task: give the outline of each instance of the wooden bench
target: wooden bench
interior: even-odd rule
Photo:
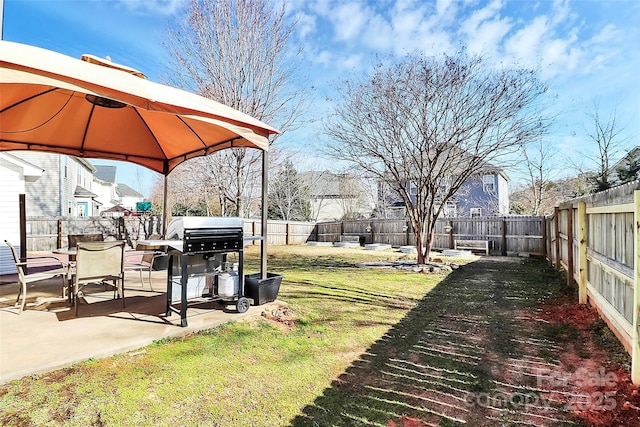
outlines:
[[[484,252],[485,255],[489,255],[489,241],[481,240],[455,240],[454,245],[454,250],[467,250],[479,252]]]
[[[360,243],[360,236],[356,235],[341,235],[340,238],[340,242],[347,243]]]

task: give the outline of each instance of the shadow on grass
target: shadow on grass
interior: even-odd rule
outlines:
[[[535,386],[534,370],[546,362],[530,354],[539,350],[535,343],[521,326],[522,322],[518,313],[534,306],[541,299],[558,292],[562,284],[559,275],[541,260],[524,260],[516,258],[492,258],[488,257],[462,267],[449,275],[420,301],[417,306],[375,343],[298,416],[292,420],[291,426],[354,426],[358,425],[399,426],[449,426],[460,425],[487,426],[520,424],[531,425],[563,425],[567,414],[543,400]],[[364,299],[383,304],[375,295],[350,296],[358,302]],[[330,298],[326,291],[318,292],[317,298]]]

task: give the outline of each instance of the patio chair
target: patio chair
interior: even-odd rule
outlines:
[[[67,286],[68,265],[57,258],[52,256],[40,256],[27,258],[26,262],[21,261],[14,246],[9,241],[5,240],[5,244],[10,248],[16,268],[18,280],[20,286],[15,305],[19,307],[19,314],[21,314],[25,307],[27,299],[27,292],[30,285],[36,282],[53,278],[57,276],[61,278],[62,287],[61,298],[48,298],[47,301],[60,300],[64,300]],[[39,270],[30,273],[29,269],[34,270]],[[23,300],[20,302],[21,296]]]
[[[139,271],[141,286],[144,287],[143,271],[148,277],[150,288],[153,292],[152,280],[151,275],[156,259],[166,256],[165,251],[155,250],[149,246],[142,244],[137,244],[135,250],[126,252],[125,257],[125,265],[124,267],[125,271]]]
[[[75,248],[78,242],[95,242],[104,241],[104,236],[100,233],[95,233],[93,234],[70,234],[66,237],[68,237],[68,248]],[[69,261],[75,261],[75,255],[69,255]]]
[[[75,315],[78,316],[78,298],[84,295],[83,291],[86,286],[93,283],[102,284],[113,287],[114,293],[114,299],[122,298],[124,309],[125,305],[124,290],[124,253],[125,241],[110,241],[108,242],[78,242],[73,280],[72,302],[75,306]]]

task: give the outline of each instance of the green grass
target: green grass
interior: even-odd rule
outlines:
[[[279,298],[287,302],[298,319],[297,325],[289,331],[279,329],[265,321],[231,323],[184,339],[168,339],[159,341],[140,352],[85,362],[63,370],[15,381],[0,387],[0,425],[148,425],[273,426],[286,425],[306,406],[311,404],[348,366],[410,311],[445,276],[404,273],[392,270],[354,268],[354,262],[396,259],[402,254],[394,252],[377,252],[352,249],[294,247],[272,247],[269,258],[269,271],[285,275]],[[258,267],[257,250],[248,250],[247,272]]]
[[[261,318],[249,322],[231,323],[184,338],[162,339],[141,351],[86,362],[64,370],[15,381],[0,388],[0,425],[129,426],[133,425],[230,426],[371,426],[414,425],[417,418],[428,425],[459,426],[529,425],[533,416],[555,417],[559,426],[572,419],[558,404],[536,415],[536,409],[508,402],[502,413],[491,412],[473,398],[511,393],[533,396],[538,363],[558,361],[567,348],[587,348],[580,333],[569,325],[529,321],[544,300],[572,295],[561,276],[541,259],[485,258],[478,262],[470,262],[448,275],[411,273],[391,269],[355,268],[356,262],[398,259],[405,256],[397,252],[298,246],[270,248],[268,271],[284,275],[279,298],[287,302],[296,319],[295,325],[278,325]],[[617,346],[602,324],[595,324],[592,331],[600,337],[597,344],[608,350]],[[247,272],[258,270],[257,247],[246,252]],[[520,368],[518,363],[534,359],[536,365]]]

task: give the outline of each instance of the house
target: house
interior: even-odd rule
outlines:
[[[458,217],[481,217],[501,215],[507,215],[509,211],[509,201],[508,188],[509,178],[505,172],[498,168],[488,167],[481,173],[470,177],[452,197],[445,204],[442,215],[449,218]],[[404,204],[397,192],[391,189],[387,182],[380,181],[378,185],[378,205],[376,209],[376,216],[387,218],[402,218],[406,216]],[[417,189],[413,182],[408,181],[404,184],[408,189],[411,197],[416,197]]]
[[[475,175],[465,182],[455,195],[446,202],[444,212],[444,217],[481,217],[507,215],[509,214],[509,195],[508,190],[509,178],[503,170],[499,169],[490,169],[482,172],[482,174]]]
[[[640,146],[636,146],[631,150],[610,168],[610,173],[609,180],[612,186],[620,185],[640,178]]]
[[[10,249],[4,244],[4,240],[11,242],[20,254],[20,195],[24,195],[26,191],[26,184],[36,181],[41,178],[43,171],[40,167],[23,160],[9,153],[0,153],[0,180],[3,184],[0,188],[0,222],[0,275],[17,273]]]
[[[354,174],[338,174],[327,171],[309,171],[300,173],[300,177],[309,190],[312,212],[312,218],[316,221],[321,221],[343,219],[352,219],[370,216],[373,206],[373,198],[363,191],[362,184]]]
[[[91,190],[98,196],[96,198],[100,204],[100,211],[95,213],[97,214],[109,209],[119,204],[117,192],[117,170],[116,166],[102,165],[94,165],[95,171],[93,177]]]
[[[98,195],[91,191],[93,176],[96,170],[94,166],[86,160],[78,157],[33,151],[13,151],[12,155],[20,159],[35,165],[43,170],[42,177],[36,182],[26,184],[26,216],[30,217],[35,216],[93,216],[98,214],[101,203],[98,199]]]
[[[127,211],[134,212],[137,210],[137,203],[145,200],[143,195],[126,184],[117,183],[117,170],[116,166],[104,165],[95,165],[96,171],[94,174],[92,191],[98,194],[98,198],[101,208],[101,213],[107,211],[108,214]],[[117,206],[121,206],[121,209],[110,210]]]
[[[127,185],[119,183],[116,187],[116,192],[118,199],[119,204],[124,208],[130,211],[134,212],[138,210],[138,203],[144,201],[144,196],[140,193]]]

